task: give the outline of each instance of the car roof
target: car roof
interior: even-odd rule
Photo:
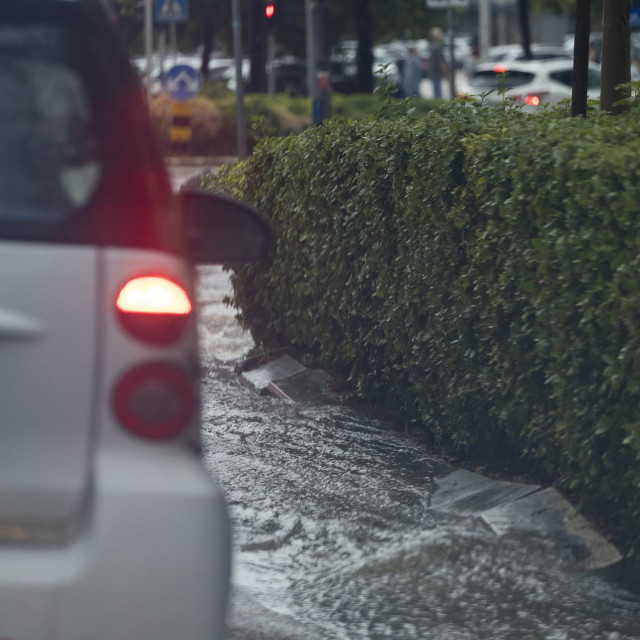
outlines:
[[[498,53],[523,50],[524,46],[522,44],[514,43],[516,44],[497,45],[489,48],[489,53]],[[531,43],[530,48],[534,50],[563,50],[563,47],[559,45],[553,45],[545,43]]]
[[[495,70],[496,67],[504,67],[508,70],[528,71],[529,72],[545,70],[546,71],[552,71],[558,69],[563,69],[569,67],[573,68],[573,62],[572,58],[557,58],[559,59],[539,60],[501,61],[480,63],[474,67],[474,72],[491,70]],[[597,68],[597,65],[590,64],[590,68]]]

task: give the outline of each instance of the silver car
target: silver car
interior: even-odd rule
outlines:
[[[108,11],[99,0],[3,0],[0,15],[0,572],[0,638],[16,640],[209,640],[222,637],[230,571],[230,531],[226,506],[220,487],[206,472],[200,460],[198,356],[194,302],[194,262],[239,263],[264,256],[271,234],[266,220],[248,207],[193,189],[177,198],[172,193],[164,165],[155,147],[139,82],[112,32]]]

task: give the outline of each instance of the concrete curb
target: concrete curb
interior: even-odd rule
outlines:
[[[578,511],[554,489],[528,484],[496,480],[466,470],[460,469],[434,480],[437,488],[431,499],[429,508],[435,512],[450,513],[478,519],[499,538],[513,534],[540,536],[550,541],[564,562],[579,570],[603,569],[618,564],[623,558],[619,551],[594,529]],[[241,373],[240,378],[248,386],[261,395],[273,394],[292,404],[300,402],[335,402],[341,400],[341,395],[331,392],[332,378],[325,371],[309,369],[288,355],[278,355],[273,359]]]

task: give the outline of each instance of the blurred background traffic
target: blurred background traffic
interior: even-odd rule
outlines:
[[[453,63],[456,70],[468,74],[478,62],[516,60],[523,57],[524,28],[532,45],[533,60],[570,56],[573,48],[574,4],[565,0],[501,0],[488,2],[489,21],[481,34],[483,0],[451,0],[453,9],[448,20],[446,2],[406,0],[383,2],[379,0],[360,0],[349,3],[328,1],[331,87],[334,92],[348,94],[370,90],[382,76],[401,88],[403,67],[414,47],[421,60],[424,79],[428,78],[433,41],[428,38],[434,26],[444,30],[443,49],[447,63]],[[156,16],[168,2],[174,2],[185,14],[175,22],[155,20],[153,53],[149,73],[152,80],[151,91],[156,93],[162,90],[162,73],[177,63],[188,64],[202,71],[207,81],[220,84],[233,92],[236,84],[232,37],[231,3],[219,0],[154,0]],[[273,73],[275,92],[302,95],[308,94],[305,40],[305,2],[289,0],[266,3],[262,0],[242,0],[240,6],[242,19],[243,75],[249,92],[268,92],[268,74]],[[146,78],[147,66],[143,38],[144,3],[139,0],[117,0],[120,30],[137,68]],[[599,63],[602,44],[600,28],[602,3],[593,3],[592,27],[593,61]],[[632,60],[640,60],[640,32],[632,35]],[[274,56],[267,60],[270,34],[274,41]],[[419,94],[430,98],[428,83],[424,83]],[[266,5],[274,6],[270,18],[265,14]],[[369,62],[367,72],[362,72],[363,61]],[[632,27],[636,23],[634,6],[631,18]],[[486,50],[480,51],[484,34]]]

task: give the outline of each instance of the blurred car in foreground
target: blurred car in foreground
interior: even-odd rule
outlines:
[[[543,109],[545,105],[553,105],[565,99],[571,99],[573,71],[573,61],[569,59],[554,59],[546,61],[532,61],[485,63],[476,66],[459,88],[461,94],[466,94],[481,98],[488,104],[501,104],[506,100],[511,100],[522,106],[523,110],[534,113]],[[588,71],[588,98],[598,99],[600,93],[600,71],[597,65],[590,64]]]
[[[264,256],[270,236],[269,224],[250,207],[193,189],[173,196],[163,160],[155,146],[140,82],[114,36],[102,0],[3,0],[0,26],[0,298],[0,638],[15,640],[212,640],[222,638],[230,574],[230,526],[222,491],[204,468],[200,456],[199,367],[194,296],[194,263],[241,263]]]

